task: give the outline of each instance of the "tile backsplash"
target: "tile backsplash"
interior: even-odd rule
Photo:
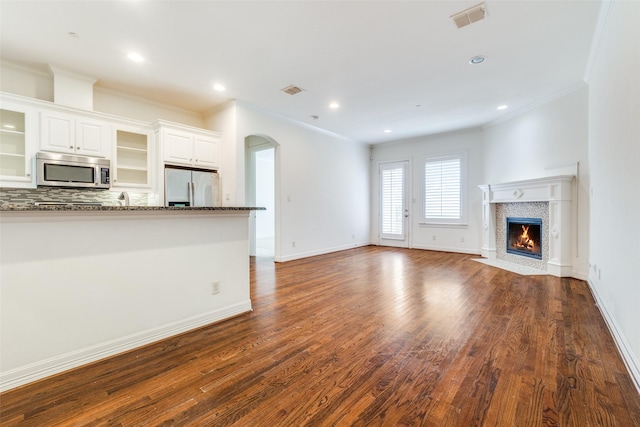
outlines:
[[[118,200],[121,191],[113,191],[90,189],[79,189],[48,187],[41,187],[33,189],[15,188],[6,188],[0,187],[0,201],[3,205],[10,204],[17,205],[28,204],[32,204],[36,202],[98,202],[115,206],[119,205]],[[128,192],[131,206],[149,206],[158,205],[159,201],[157,195],[152,193],[141,193]]]

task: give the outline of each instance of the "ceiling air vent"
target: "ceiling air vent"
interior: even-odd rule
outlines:
[[[457,28],[461,28],[470,24],[476,22],[485,18],[487,14],[485,4],[481,3],[451,16]]]
[[[304,90],[294,85],[290,85],[282,89],[282,91],[290,95],[294,95],[299,93],[303,91]]]

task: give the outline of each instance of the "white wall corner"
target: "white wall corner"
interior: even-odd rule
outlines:
[[[603,0],[600,9],[590,49],[589,55],[585,69],[584,78],[584,82],[590,83],[592,70],[596,60],[602,38],[605,32],[612,7],[614,2],[611,0]]]
[[[625,336],[620,329],[617,323],[599,294],[596,287],[590,277],[587,281],[589,288],[611,334],[626,367],[637,390],[640,394],[640,361],[635,357],[630,345]]]

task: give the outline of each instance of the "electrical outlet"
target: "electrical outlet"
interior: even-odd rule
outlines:
[[[291,242],[292,247],[296,248],[294,247],[296,247],[296,242],[294,241]]]
[[[352,239],[355,239],[355,234],[352,234]]]
[[[432,240],[435,241],[436,240],[436,236],[434,235],[432,235]]]
[[[465,238],[463,237],[461,237],[460,240],[461,243],[464,243],[465,242]]]
[[[217,282],[212,282],[212,284],[211,291],[212,295],[219,294],[220,292],[220,282],[216,281]]]

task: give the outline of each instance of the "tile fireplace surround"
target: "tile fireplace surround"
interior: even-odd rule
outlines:
[[[573,233],[571,208],[574,174],[556,176],[497,184],[487,184],[479,186],[483,193],[483,229],[481,254],[490,262],[494,260],[528,266],[558,277],[568,277],[572,275],[573,265],[572,249]],[[536,265],[532,265],[532,260],[517,255],[505,254],[504,230],[506,226],[503,212],[530,212],[532,208],[537,212],[537,216],[543,218],[543,261],[534,260]]]

